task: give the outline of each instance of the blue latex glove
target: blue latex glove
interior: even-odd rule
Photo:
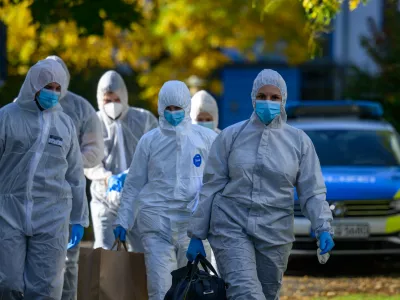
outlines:
[[[319,247],[321,250],[320,255],[326,254],[326,253],[330,252],[335,245],[331,235],[329,232],[322,232],[319,237],[320,246]]]
[[[112,175],[108,180],[107,194],[112,191],[121,192],[122,190],[122,186],[121,182],[118,177],[118,175]]]
[[[117,226],[114,230],[115,239],[119,239],[121,242],[125,242],[126,240],[126,231],[123,227],[119,225],[120,226]]]
[[[83,237],[84,233],[84,227],[78,224],[76,224],[72,226],[69,244],[67,249],[70,249],[75,247],[79,244]]]
[[[107,194],[112,191],[121,192],[124,185],[125,180],[128,173],[128,172],[125,171],[125,172],[115,175],[113,175],[109,178],[108,183]]]
[[[124,184],[126,178],[128,174],[128,171],[124,171],[124,172],[116,176],[120,177],[119,178],[123,188]]]
[[[195,260],[198,254],[202,254],[205,258],[206,256],[205,250],[203,245],[202,240],[201,240],[197,238],[192,238],[189,245],[186,255],[187,259],[191,262]]]

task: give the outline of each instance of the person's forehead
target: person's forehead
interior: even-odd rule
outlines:
[[[45,87],[52,88],[59,88],[62,86],[56,82],[51,82],[46,85],[45,86]]]
[[[119,97],[118,94],[117,94],[113,92],[109,91],[105,93],[104,92],[104,97],[111,98],[117,98]]]
[[[280,88],[274,85],[264,85],[257,91],[260,92],[268,92],[279,93],[280,95],[281,91]]]
[[[200,116],[212,116],[211,113],[212,112],[205,111],[201,111],[197,114]]]

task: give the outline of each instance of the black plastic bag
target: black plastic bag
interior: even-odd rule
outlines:
[[[219,276],[211,264],[202,255],[198,255],[194,263],[193,264],[189,262],[187,266],[174,271],[171,273],[172,277],[172,286],[165,296],[164,300],[226,300],[226,286],[224,281]],[[200,262],[204,270],[200,270],[198,266]]]

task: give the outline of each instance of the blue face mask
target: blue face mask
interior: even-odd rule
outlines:
[[[213,121],[210,121],[206,122],[197,122],[198,125],[208,128],[212,130],[214,130],[214,123]]]
[[[256,100],[255,111],[261,122],[267,125],[271,123],[273,119],[279,115],[280,115],[280,110],[281,102],[277,102],[268,100]]]
[[[60,92],[57,92],[43,88],[39,93],[37,97],[37,100],[42,108],[45,109],[45,110],[53,107],[59,102]]]
[[[185,113],[184,110],[173,111],[165,110],[164,112],[164,116],[167,121],[173,126],[177,126],[178,125],[183,121],[185,117]]]

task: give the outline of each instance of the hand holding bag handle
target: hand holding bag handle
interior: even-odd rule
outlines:
[[[191,284],[193,280],[194,276],[196,273],[198,269],[198,264],[200,260],[199,254],[193,263],[190,274],[189,281],[189,282],[184,292],[184,296],[183,300],[186,300],[187,298],[188,293],[190,289]],[[190,262],[189,263],[190,265]]]
[[[219,277],[219,275],[215,269],[212,265],[203,255],[199,254],[198,255],[199,261],[201,264],[204,270],[208,273],[210,273],[209,270],[215,275],[218,277]]]
[[[120,240],[118,237],[114,242],[112,247],[111,249],[112,251],[115,247],[116,245],[117,247],[117,251],[121,251],[121,244],[122,244],[126,252],[128,252],[127,245],[126,247],[126,242],[124,241],[120,241]]]
[[[198,269],[198,264],[200,263],[205,271],[209,274],[210,274],[209,270],[210,270],[218,277],[219,277],[217,272],[212,265],[203,255],[199,254],[196,257],[195,261],[193,263],[190,274],[189,281],[184,293],[184,298],[182,299],[186,300],[187,298],[188,293],[190,289],[191,284]],[[188,266],[190,263],[189,261]]]

